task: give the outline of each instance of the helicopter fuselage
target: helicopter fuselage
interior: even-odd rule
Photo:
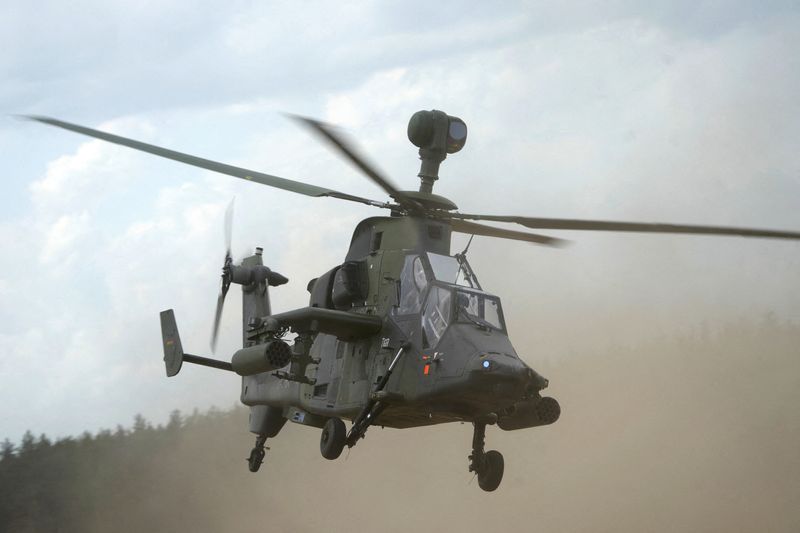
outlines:
[[[279,408],[284,419],[321,428],[329,417],[355,419],[397,355],[397,364],[381,395],[387,406],[375,423],[383,426],[400,428],[468,420],[494,413],[513,413],[516,404],[536,399],[547,382],[519,358],[507,335],[500,299],[483,291],[463,255],[450,256],[450,227],[446,221],[409,217],[376,217],[363,220],[356,228],[345,262],[309,283],[310,306],[382,318],[382,327],[378,333],[359,337],[318,332],[298,341],[308,343],[308,364],[276,372],[267,372],[243,377],[241,401],[248,406],[269,406],[276,416]],[[245,324],[254,322],[248,314],[265,307],[251,304],[245,291]],[[249,338],[245,330],[245,342],[259,342],[259,338]],[[291,374],[301,370],[301,377]]]

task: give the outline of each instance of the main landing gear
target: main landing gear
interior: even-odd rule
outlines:
[[[346,443],[347,435],[347,430],[343,421],[338,418],[329,418],[322,430],[320,441],[320,450],[323,457],[330,460],[335,460],[340,456]]]
[[[486,424],[496,423],[496,415],[478,419],[474,423],[474,429],[472,445],[472,452],[469,457],[469,471],[477,474],[478,484],[483,491],[490,492],[496,490],[499,486],[502,480],[504,472],[504,460],[502,454],[495,450],[484,451]],[[322,456],[327,459],[332,460],[339,458],[349,438],[345,424],[341,419],[333,417],[327,420],[322,430],[320,438],[320,451]],[[257,444],[253,451],[254,454],[260,449],[263,459],[263,447],[259,448],[259,440]],[[353,424],[355,428],[359,424]]]
[[[484,448],[486,421],[474,421],[474,428],[472,448],[472,452],[469,458],[469,471],[477,474],[479,487],[483,490],[489,492],[496,490],[499,486],[502,480],[504,471],[504,460],[502,455],[499,451],[491,450],[485,453]]]
[[[358,415],[354,419],[349,433],[344,423],[341,419],[335,417],[328,419],[322,431],[320,442],[320,450],[323,457],[330,460],[336,459],[340,456],[344,446],[353,447],[365,434],[367,430],[378,418],[387,406],[386,399],[390,395],[386,393],[385,388],[395,367],[408,346],[404,344],[397,351],[386,372],[375,387],[368,401]]]
[[[496,417],[489,416],[474,421],[474,429],[472,447],[472,452],[469,457],[469,471],[477,474],[478,484],[482,490],[489,492],[496,490],[499,486],[502,480],[504,472],[504,460],[502,454],[495,450],[484,451],[485,431],[487,423],[491,424],[496,422]],[[335,417],[328,420],[322,430],[320,440],[320,451],[323,457],[330,460],[339,458],[345,445],[349,444],[347,430],[344,422],[340,419]],[[257,440],[257,447],[253,449],[253,453],[260,449],[263,457],[263,448],[259,448]]]
[[[257,472],[262,464],[268,449],[265,445],[267,439],[266,435],[257,435],[256,442],[254,448],[252,449],[248,458],[248,467],[251,472]]]

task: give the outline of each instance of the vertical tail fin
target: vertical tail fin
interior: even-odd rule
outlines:
[[[262,248],[258,247],[253,255],[243,259],[240,266],[233,266],[233,283],[241,284],[243,293],[242,299],[243,339],[243,346],[248,346],[248,334],[251,319],[264,317],[272,314],[269,295],[269,286],[276,287],[288,282],[287,278],[263,265]]]
[[[177,375],[181,369],[184,355],[173,310],[169,309],[161,312],[160,317],[166,374],[170,377]]]

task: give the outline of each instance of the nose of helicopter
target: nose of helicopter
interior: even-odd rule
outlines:
[[[534,394],[548,386],[548,380],[543,377],[516,357],[504,354],[491,353],[478,355],[470,362],[469,369],[472,379],[486,383],[491,383],[495,396],[518,400],[522,396]]]

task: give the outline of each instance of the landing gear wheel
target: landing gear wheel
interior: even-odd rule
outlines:
[[[262,464],[266,454],[266,449],[265,444],[267,439],[265,435],[259,435],[256,440],[255,446],[251,451],[247,460],[250,472],[257,472]]]
[[[320,450],[323,457],[330,460],[335,460],[341,455],[346,439],[347,433],[345,424],[340,418],[330,418],[326,423],[322,431],[320,441]]]
[[[255,473],[259,470],[264,458],[266,453],[263,448],[253,448],[249,456],[248,461],[248,467],[250,471]]]
[[[474,421],[474,428],[472,448],[472,452],[469,458],[469,472],[475,472],[478,478],[478,483],[481,489],[487,492],[495,491],[501,483],[504,471],[504,460],[502,455],[499,451],[491,450],[484,453],[484,447],[486,423],[484,419]],[[489,422],[490,423],[495,423],[497,419]]]
[[[478,483],[481,489],[488,492],[496,490],[499,486],[502,480],[504,471],[504,460],[501,453],[495,450],[491,450],[485,453],[482,466],[478,471]]]

